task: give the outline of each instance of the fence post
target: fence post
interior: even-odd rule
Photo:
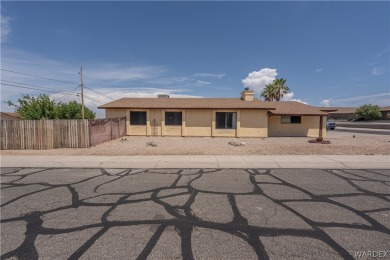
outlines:
[[[92,139],[91,135],[92,137],[91,126],[91,120],[89,119],[87,119],[88,125],[89,139],[89,147],[92,147]]]
[[[110,132],[111,136],[110,140],[112,140],[112,118],[110,118]]]

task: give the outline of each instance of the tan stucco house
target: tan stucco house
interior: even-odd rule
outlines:
[[[20,120],[20,118],[16,113],[8,112],[0,112],[0,119],[3,120]]]
[[[326,133],[325,124],[327,113],[317,108],[297,102],[289,101],[277,102],[261,101],[253,97],[254,91],[245,89],[241,94],[241,98],[170,98],[166,96],[155,98],[122,98],[98,107],[105,110],[105,118],[126,117],[127,135],[142,136],[200,136],[223,137],[259,137],[292,136],[325,137]]]
[[[329,113],[328,119],[336,121],[349,121],[359,118],[356,114],[358,107],[321,107],[320,109]],[[381,116],[378,120],[390,120],[390,106],[380,107]]]

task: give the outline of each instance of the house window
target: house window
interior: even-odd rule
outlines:
[[[165,125],[182,125],[182,112],[165,112]]]
[[[131,111],[130,114],[130,125],[146,125],[146,111]]]
[[[301,124],[301,116],[281,116],[281,123],[284,124]]]
[[[235,129],[236,127],[236,113],[234,112],[216,112],[216,128],[219,129]]]

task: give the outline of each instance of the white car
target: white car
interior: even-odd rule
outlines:
[[[332,121],[327,121],[326,125],[326,129],[329,130],[334,130],[336,127],[336,123]]]

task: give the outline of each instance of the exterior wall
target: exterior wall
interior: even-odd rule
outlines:
[[[319,116],[301,116],[301,124],[281,124],[281,116],[273,116],[269,118],[266,110],[222,110],[200,109],[178,110],[146,109],[106,109],[106,117],[110,118],[126,116],[127,135],[142,136],[194,136],[235,137],[263,137],[290,136],[317,137],[319,130]],[[237,125],[236,129],[215,129],[215,118],[216,112],[237,112]],[[182,126],[165,126],[165,112],[170,112],[173,111],[182,111]],[[130,125],[130,111],[147,111],[147,124],[143,126],[134,125]],[[326,137],[326,117],[323,117],[323,137]]]
[[[239,137],[267,137],[268,135],[268,116],[267,111],[263,110],[241,110],[240,115],[240,120]]]
[[[267,131],[268,119],[267,112],[263,110],[222,110],[200,109],[177,110],[149,109],[107,109],[106,113],[106,117],[111,117],[126,116],[127,135],[144,136],[197,136],[232,137],[267,137],[268,132]],[[215,129],[215,120],[216,112],[237,112],[237,125],[236,129]],[[174,112],[177,111],[182,111],[182,126],[169,126],[165,125],[165,112]],[[130,111],[147,111],[147,121],[146,125],[130,125]]]
[[[212,128],[212,110],[206,109],[201,109],[203,110],[197,109],[199,110],[186,110],[186,136],[211,136]]]
[[[182,134],[182,128],[181,126],[177,126],[173,125],[174,126],[165,126],[165,136],[181,136]]]
[[[268,129],[268,136],[271,137],[291,136],[298,137],[319,137],[319,132],[320,116],[301,116],[301,124],[281,124],[281,116],[273,116],[269,118]],[[326,135],[326,118],[324,115],[323,120],[323,126],[322,135],[325,139]]]
[[[108,118],[112,118],[125,117],[126,115],[126,109],[106,109],[105,112],[105,117]]]
[[[328,118],[335,121],[350,121],[356,118],[355,114],[353,113],[342,114],[338,113],[334,113],[330,112]]]
[[[383,120],[390,120],[390,111],[381,111],[381,115],[382,115],[380,119]]]
[[[162,113],[160,109],[149,109],[151,110],[147,110],[147,121],[149,121],[148,127],[147,131],[147,135],[150,136],[161,136],[161,132],[162,126],[161,128],[162,122]]]

